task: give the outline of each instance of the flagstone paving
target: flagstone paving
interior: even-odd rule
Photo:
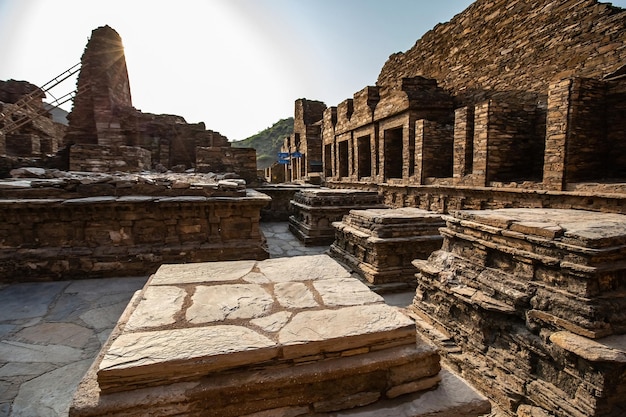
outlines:
[[[92,363],[135,291],[143,287],[149,277],[126,277],[122,278],[94,279],[40,283],[0,284],[0,417],[55,417],[67,415],[72,395],[79,381]],[[327,250],[329,246],[305,247],[289,232],[287,223],[262,223],[261,227],[266,236],[272,258],[317,254]],[[166,317],[171,304],[164,304],[161,311],[146,312],[146,317]],[[170,294],[170,303],[177,304],[176,294]],[[274,318],[264,317],[264,321],[279,320],[278,316]],[[410,305],[410,300],[403,304]]]

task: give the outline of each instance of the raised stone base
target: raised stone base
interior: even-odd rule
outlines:
[[[346,189],[317,189],[313,190],[304,190],[296,193],[291,203],[292,214],[289,218],[289,230],[306,245],[322,245],[331,244],[335,238],[335,230],[332,223],[341,220],[344,215],[348,214],[350,210],[355,209],[386,208],[380,202],[380,196],[375,192]]]
[[[414,283],[416,270],[412,263],[413,259],[427,259],[433,251],[440,249],[443,239],[437,230],[445,224],[440,215],[416,208],[399,208],[397,209],[383,209],[353,210],[339,222],[332,223],[336,231],[335,240],[330,249],[330,254],[355,270],[372,284],[384,284],[394,282]]]
[[[259,210],[270,201],[269,196],[247,189],[242,197],[164,196],[105,196],[65,199],[0,199],[0,233],[3,237],[0,249],[0,282],[40,281],[72,278],[152,275],[162,263],[221,261],[245,259],[267,259],[269,255],[259,224]]]
[[[69,416],[137,416],[141,415],[230,416],[288,416],[321,415],[387,400],[406,398],[419,404],[419,399],[405,395],[435,388],[441,380],[439,358],[435,347],[416,337],[414,323],[397,309],[386,305],[383,300],[325,254],[305,257],[179,265],[163,265],[130,304],[98,358],[79,386]],[[474,394],[468,397],[468,409],[488,409],[487,401]],[[479,415],[475,413],[454,415]]]
[[[626,216],[578,210],[532,209],[501,209],[480,211],[460,211],[446,218],[447,226],[440,230],[444,238],[442,249],[433,253],[427,261],[417,260],[413,263],[419,268],[417,293],[412,307],[418,318],[418,328],[439,344],[448,361],[456,366],[465,378],[509,413],[527,416],[532,406],[543,409],[532,416],[551,415],[562,417],[622,416],[626,408],[626,339],[624,318],[626,278],[624,259],[626,252]]]

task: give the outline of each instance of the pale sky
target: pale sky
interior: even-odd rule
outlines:
[[[368,85],[374,85],[380,70],[391,53],[408,50],[427,31],[464,10],[472,0],[177,0],[0,0],[0,80],[25,80],[40,86],[79,62],[92,29],[108,24],[120,34],[124,47],[130,82],[133,105],[143,112],[180,115],[190,123],[205,122],[207,129],[218,131],[232,140],[244,139],[270,126],[280,119],[293,116],[294,101],[299,98],[320,100],[333,107]],[[75,78],[56,87],[51,93],[58,97],[75,89]],[[626,8],[626,0],[618,0],[612,4]]]

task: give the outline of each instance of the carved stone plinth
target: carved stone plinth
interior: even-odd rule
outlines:
[[[415,282],[415,268],[412,264],[413,259],[427,259],[431,253],[440,248],[443,239],[437,230],[445,224],[439,214],[415,208],[400,208],[398,209],[383,209],[353,210],[339,222],[332,223],[336,231],[335,240],[331,247],[331,255],[357,271],[370,283],[379,284],[394,282]]]
[[[380,202],[380,198],[377,192],[348,189],[319,189],[315,190],[304,190],[295,194],[291,204],[292,214],[289,218],[289,230],[306,245],[320,245],[331,244],[335,237],[335,230],[332,223],[340,220],[353,209],[386,208]]]
[[[70,416],[122,416],[154,415],[217,416],[221,417],[251,415],[284,416],[316,415],[362,406],[434,388],[441,381],[439,357],[434,346],[416,338],[414,323],[397,308],[386,305],[383,300],[326,254],[294,258],[280,258],[263,261],[244,261],[163,265],[131,303],[93,366],[79,386],[70,412]],[[462,415],[477,415],[476,407],[485,409],[485,401],[473,394]]]
[[[443,247],[427,260],[416,260],[418,287],[413,307],[421,330],[439,343],[450,362],[458,366],[464,376],[507,411],[522,415],[537,406],[556,416],[618,416],[626,407],[626,326],[626,297],[624,291],[626,287],[626,216],[622,215],[574,210],[542,209],[501,209],[480,211],[461,211],[445,218],[448,225],[440,230],[444,238]]]

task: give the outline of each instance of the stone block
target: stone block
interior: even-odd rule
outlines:
[[[303,190],[295,194],[291,204],[293,214],[289,218],[289,230],[306,245],[321,245],[333,243],[335,233],[332,223],[338,221],[352,209],[385,208],[380,202],[380,198],[376,192],[347,189],[316,189],[314,190]]]
[[[132,301],[94,365],[81,384],[70,412],[70,416],[131,415],[151,413],[197,416],[288,415],[305,410],[312,416],[365,406],[383,400],[395,400],[436,388],[441,381],[439,356],[434,346],[416,336],[414,322],[398,309],[387,305],[326,254],[255,262],[228,262],[164,265]],[[302,273],[293,280],[287,280],[283,277],[296,269]],[[344,292],[341,301],[337,304],[336,295]]]
[[[415,269],[411,263],[415,259],[426,259],[434,251],[440,249],[443,239],[437,230],[445,224],[441,215],[416,208],[388,209],[351,210],[340,222],[332,223],[336,230],[335,241],[331,246],[330,254],[353,268],[372,284],[396,282],[414,283]]]
[[[626,306],[622,292],[624,272],[623,255],[626,249],[626,219],[624,215],[563,209],[500,209],[476,211],[460,211],[446,217],[446,227],[441,229],[445,241],[441,250],[433,253],[427,261],[416,260],[418,287],[412,308],[427,324],[419,328],[440,343],[449,360],[462,370],[463,375],[507,410],[515,410],[519,405],[530,403],[556,416],[615,416],[624,406],[623,394],[626,388],[620,377],[626,370],[624,339],[625,328],[621,312]],[[524,410],[540,415],[531,409]]]

